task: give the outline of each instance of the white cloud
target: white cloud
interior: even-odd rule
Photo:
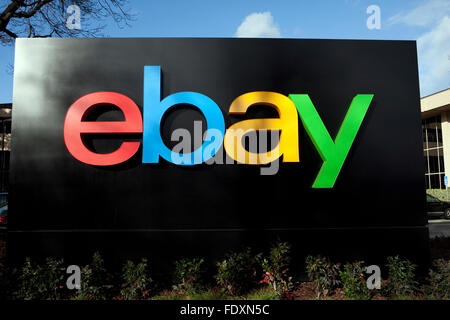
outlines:
[[[411,26],[426,26],[440,20],[450,12],[450,0],[426,0],[419,6],[413,9],[408,12],[402,12],[393,16],[388,19],[388,23],[393,24],[402,23]]]
[[[265,12],[261,13],[253,13],[247,16],[236,30],[235,37],[271,37],[276,38],[281,36],[281,34],[278,26],[275,22],[270,12]]]
[[[418,48],[419,74],[422,95],[430,94],[440,90],[445,89],[450,87],[450,16],[445,16],[435,28],[418,38],[417,42]]]
[[[420,36],[417,40],[418,51],[419,77],[422,96],[430,94],[450,87],[450,0],[423,0],[420,5],[407,12],[402,12],[391,17],[388,20],[390,24],[403,24],[407,26],[425,27],[428,31]]]

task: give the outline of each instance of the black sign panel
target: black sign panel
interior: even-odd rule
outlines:
[[[157,267],[182,255],[216,257],[226,251],[246,245],[262,247],[277,238],[290,240],[299,259],[306,253],[320,253],[344,257],[373,258],[399,253],[419,262],[426,261],[428,232],[426,226],[423,161],[416,49],[415,41],[393,41],[246,39],[19,39],[16,44],[11,164],[10,233],[12,255],[64,256],[76,262],[98,250],[115,261],[124,258],[148,256]],[[276,111],[266,106],[252,106],[246,115],[228,115],[230,104],[241,94],[256,91],[268,91],[283,94],[308,94],[331,136],[335,137],[353,98],[358,94],[374,94],[372,101],[333,188],[311,188],[323,161],[298,118],[299,162],[281,163],[277,175],[260,175],[260,166],[237,164],[180,166],[161,159],[159,163],[142,163],[142,146],[132,159],[116,166],[94,166],[78,161],[68,151],[64,142],[63,125],[68,108],[80,97],[98,91],[117,92],[131,98],[143,112],[144,66],[161,66],[161,99],[177,92],[198,92],[212,99],[221,108],[226,128],[241,120],[277,116]],[[202,113],[192,106],[180,105],[167,113],[161,125],[161,135],[169,147],[171,133],[178,128],[193,130],[195,120],[206,123]],[[94,152],[105,153],[115,151],[123,141],[142,141],[142,135],[97,135],[84,135],[86,145]],[[99,109],[90,120],[123,121],[123,114],[110,105]]]

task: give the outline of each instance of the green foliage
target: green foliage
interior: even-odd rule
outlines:
[[[6,241],[1,241],[0,239],[0,269],[3,265],[2,261],[6,258]]]
[[[293,288],[292,277],[288,274],[289,268],[289,264],[291,259],[290,255],[290,251],[291,247],[287,242],[281,242],[279,241],[270,249],[269,256],[261,261],[262,268],[264,273],[264,279],[260,282],[264,282],[270,285],[276,293],[277,295],[282,296],[288,293]]]
[[[388,257],[387,259],[388,277],[386,285],[387,294],[395,296],[405,296],[413,294],[415,292],[417,284],[414,273],[416,266],[406,259],[402,259],[398,256],[393,257]]]
[[[403,300],[401,301],[408,300],[422,300],[417,297],[412,295],[396,295],[391,297],[391,300]]]
[[[225,295],[222,290],[213,289],[209,289],[204,291],[198,292],[189,296],[189,300],[229,300],[233,299],[233,297]]]
[[[15,284],[14,281],[17,276],[17,270],[10,268],[6,265],[6,241],[0,239],[0,300],[10,300],[14,291]]]
[[[7,278],[8,278],[7,274],[7,270],[5,266],[3,265],[1,261],[0,262],[0,300],[5,300],[6,298],[5,293],[7,289],[6,282]]]
[[[199,258],[192,259],[181,259],[175,262],[174,283],[174,289],[181,291],[184,291],[188,293],[195,293],[199,288],[201,283],[201,279],[204,272],[203,268],[204,260]]]
[[[441,200],[442,201],[447,201],[447,194],[445,189],[428,189],[427,188],[426,193],[435,197]]]
[[[17,276],[17,271],[18,270],[9,268],[0,261],[0,301],[3,300],[7,300],[11,299],[15,288],[14,278],[15,280]]]
[[[234,295],[239,295],[249,291],[256,282],[258,271],[258,262],[261,256],[262,255],[253,256],[249,247],[243,251],[238,253],[234,252],[228,253],[223,260],[217,263],[218,270],[215,277],[218,285],[222,288],[224,292]]]
[[[151,298],[153,300],[229,300],[234,298],[226,295],[220,289],[216,288],[211,288],[207,289],[203,288],[202,290],[198,290],[197,292],[188,294],[187,292],[183,292],[178,290],[170,290],[172,291],[165,290],[161,292],[157,295]]]
[[[17,290],[14,295],[17,299],[24,300],[56,300],[64,298],[67,294],[67,290],[65,290],[65,269],[63,265],[63,260],[58,260],[51,258],[47,258],[44,266],[33,264],[30,258],[26,258],[24,265],[23,265],[19,275],[19,284]]]
[[[48,299],[54,300],[58,300],[62,298],[64,293],[68,294],[65,289],[66,289],[66,270],[63,260],[59,260],[48,258],[46,260],[46,264],[44,268],[44,279],[46,280],[48,287]]]
[[[266,288],[260,288],[251,292],[246,296],[246,300],[279,300],[280,296],[278,292],[273,290],[270,288],[264,287]]]
[[[136,264],[133,262],[128,260],[125,264],[122,271],[123,272],[122,277],[125,282],[121,291],[122,297],[126,300],[132,300],[145,299],[149,296],[150,292],[150,286],[153,281],[150,276],[147,263],[147,259],[142,259],[140,263]]]
[[[370,299],[370,291],[367,286],[364,276],[365,276],[365,269],[363,261],[345,264],[343,269],[339,272],[344,291],[344,295],[349,299],[356,300],[366,300]]]
[[[108,298],[107,292],[107,288],[106,284],[110,277],[107,272],[104,266],[104,262],[101,256],[97,251],[93,255],[92,261],[90,265],[84,266],[81,270],[81,289],[77,293],[75,299],[78,300],[104,300]]]
[[[25,262],[21,269],[21,272],[19,276],[19,285],[18,289],[15,293],[15,298],[22,300],[27,300],[38,299],[42,296],[46,286],[42,284],[42,271],[40,266],[33,265],[30,258],[26,258]]]
[[[339,269],[340,265],[331,263],[330,260],[324,257],[320,256],[312,257],[314,256],[308,256],[306,259],[306,269],[308,276],[309,280],[314,283],[316,290],[317,298],[328,296],[333,290],[337,288],[340,283],[339,276]]]
[[[149,299],[154,300],[187,300],[186,295],[177,290],[165,290],[153,296]]]
[[[288,243],[279,241],[271,247],[266,256],[252,254],[251,249],[247,248],[241,252],[229,252],[217,265],[218,269],[215,278],[218,286],[210,288],[202,284],[204,259],[198,258],[175,261],[174,283],[173,290],[165,290],[152,298],[159,300],[171,299],[206,300],[228,300],[237,299],[260,300],[272,300],[289,297],[293,288],[292,279],[289,274],[290,254],[291,248]],[[148,268],[147,260],[143,259],[138,263],[127,261],[122,270],[123,285],[119,288],[112,285],[111,276],[107,273],[104,262],[99,253],[95,253],[90,264],[82,268],[80,290],[68,290],[65,283],[68,276],[62,260],[48,258],[42,265],[34,263],[28,257],[22,266],[16,269],[6,268],[0,258],[0,300],[13,298],[24,300],[50,300],[65,299],[74,294],[73,298],[79,300],[89,300],[122,299],[133,300],[150,298],[152,281]],[[418,287],[414,274],[416,266],[409,261],[396,257],[388,257],[386,265],[389,273],[387,280],[383,281],[382,293],[392,299],[423,299],[423,292],[430,299],[450,299],[450,261],[442,259],[434,261],[433,266],[429,273],[428,284]],[[347,299],[369,299],[377,294],[368,288],[365,280],[366,270],[362,261],[344,265],[334,264],[328,259],[320,256],[307,256],[306,261],[306,269],[310,281],[314,283],[318,298],[325,298],[342,285],[343,292]],[[311,284],[299,288],[297,296],[310,298]],[[264,274],[263,282],[269,285],[256,287],[259,274]],[[420,294],[416,294],[419,288]]]
[[[428,276],[429,285],[425,287],[425,291],[428,297],[432,299],[446,300],[450,300],[450,262],[443,259],[438,259],[433,262],[433,265],[429,272],[429,278]]]

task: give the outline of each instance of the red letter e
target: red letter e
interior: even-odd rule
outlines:
[[[95,92],[84,96],[75,101],[70,107],[66,115],[64,125],[64,141],[69,152],[78,160],[87,164],[99,166],[106,166],[118,164],[127,160],[133,156],[139,148],[140,142],[123,142],[117,150],[111,153],[101,154],[90,151],[83,142],[81,137],[81,133],[142,133],[142,119],[140,110],[134,102],[126,96],[115,92]],[[121,109],[124,115],[124,121],[85,121],[87,115],[97,106],[106,104],[114,105]]]

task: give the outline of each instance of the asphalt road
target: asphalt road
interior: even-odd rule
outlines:
[[[431,219],[427,222],[429,222],[429,234],[430,238],[433,238],[437,236],[441,236],[450,237],[450,220],[440,219]]]

